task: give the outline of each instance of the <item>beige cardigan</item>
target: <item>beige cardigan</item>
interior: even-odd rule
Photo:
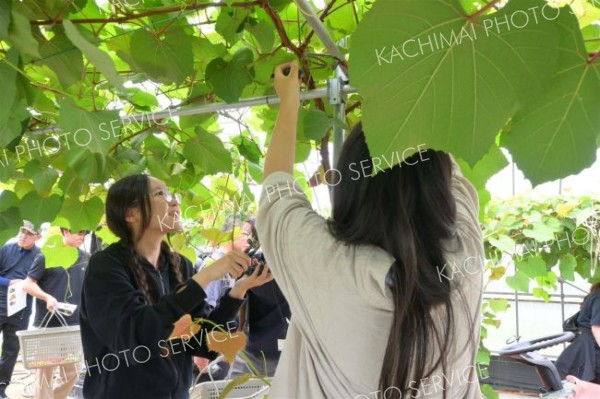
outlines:
[[[259,238],[273,275],[290,305],[292,317],[284,349],[274,379],[269,399],[302,399],[337,398],[361,399],[386,397],[377,388],[393,315],[392,293],[385,284],[385,277],[394,259],[382,249],[372,246],[349,247],[336,240],[329,232],[324,218],[315,212],[292,176],[284,172],[274,172],[265,179],[256,222]],[[410,383],[411,391],[404,397],[432,399],[442,398],[446,380],[447,398],[481,398],[474,362],[479,340],[482,275],[483,244],[478,219],[478,201],[476,192],[454,163],[452,186],[457,205],[457,224],[459,239],[450,244],[459,250],[447,253],[447,270],[451,270],[452,280],[462,291],[462,299],[457,290],[453,301],[455,305],[456,339],[445,374],[439,368],[427,379]],[[470,322],[473,339],[468,342]]]

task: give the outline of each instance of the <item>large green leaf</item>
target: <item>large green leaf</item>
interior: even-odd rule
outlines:
[[[0,146],[4,146],[9,148],[14,145],[23,134],[27,127],[27,121],[30,117],[26,107],[27,105],[25,99],[21,98],[14,103],[10,109],[9,107],[10,113],[4,124],[0,125]],[[24,151],[14,148],[19,162],[23,159],[27,159],[27,156],[22,157],[20,156],[26,154],[25,147],[21,146]],[[30,155],[29,157],[30,161],[32,158]]]
[[[38,225],[44,222],[50,222],[56,217],[63,203],[63,199],[58,195],[54,194],[47,197],[40,197],[36,191],[32,191],[25,195],[21,200],[20,207],[23,217],[35,224]]]
[[[333,126],[333,119],[326,114],[324,111],[316,110],[311,110],[304,113],[304,118],[303,122],[304,134],[305,137],[319,142],[325,135]]]
[[[16,78],[17,74],[15,67],[18,62],[18,54],[16,50],[10,50],[5,56],[5,60],[0,60],[0,92],[3,96],[3,105],[0,109],[0,127],[5,124],[6,124],[12,114],[12,108],[16,98],[17,92]],[[4,135],[0,136],[0,147],[3,148],[16,137],[15,132],[12,132],[13,134]]]
[[[534,185],[577,173],[592,164],[596,158],[596,139],[600,133],[600,62],[589,63],[576,18],[568,13],[564,12],[560,14],[560,42],[558,46],[560,53],[559,65],[548,91],[515,115],[508,129],[502,136],[502,142],[510,151],[519,167]]]
[[[54,37],[50,40],[43,41],[40,47],[40,51],[42,58],[39,62],[46,65],[55,72],[63,87],[67,88],[78,81],[82,80],[84,67],[83,63],[82,52],[77,48],[73,48],[73,45],[61,29],[56,32]]]
[[[34,58],[40,58],[39,47],[39,43],[33,38],[31,27],[29,20],[15,9],[13,9],[11,13],[12,18],[9,30],[9,38],[17,49],[22,53]]]
[[[539,13],[546,3],[541,0],[512,1],[500,11],[488,16],[470,17],[466,16],[458,0],[378,0],[367,14],[352,37],[350,60],[350,76],[363,97],[363,124],[370,152],[374,156],[391,156],[397,151],[412,148],[424,143],[429,147],[449,151],[473,165],[489,151],[499,130],[519,107],[539,94],[547,85],[555,67],[557,56],[557,23],[538,16],[535,24],[532,8]],[[516,29],[497,23],[522,12],[531,20],[525,24],[524,17],[516,18],[515,23],[522,29]]]
[[[514,276],[510,276],[506,277],[506,284],[510,287],[517,291],[528,293],[529,289],[529,283],[530,281],[527,275],[521,270],[517,270]]]
[[[162,39],[144,29],[137,30],[131,37],[131,55],[135,63],[133,66],[140,72],[144,73],[159,82],[166,83],[181,83],[193,73],[193,62],[192,39],[182,28],[173,28],[168,30]]]
[[[248,14],[248,10],[240,7],[234,8],[223,8],[219,14],[215,26],[215,30],[231,45],[235,44],[238,40],[238,33],[240,33],[247,18]]]
[[[33,160],[24,167],[25,175],[30,177],[34,184],[37,191],[41,196],[45,196],[49,195],[54,184],[57,180],[59,176],[58,172],[54,169],[41,164],[38,160]]]
[[[560,274],[563,279],[570,281],[574,281],[575,277],[574,273],[577,265],[577,261],[575,257],[571,254],[566,254],[560,258],[559,264]]]
[[[0,40],[4,39],[8,34],[8,29],[10,24],[11,14],[11,0],[0,0]]]
[[[532,256],[534,257],[529,257],[523,260],[515,260],[515,265],[520,272],[522,272],[529,277],[532,278],[545,275],[547,273],[545,261],[539,256]]]
[[[257,41],[259,45],[262,52],[266,53],[270,52],[273,46],[275,39],[275,35],[273,26],[267,18],[258,20],[251,19],[249,25],[248,23],[247,29]]]
[[[64,217],[69,223],[71,231],[90,230],[94,230],[98,225],[104,213],[104,203],[98,196],[93,196],[83,201],[77,199],[69,198],[65,199],[65,200],[59,214],[60,217]]]
[[[55,232],[49,236],[44,244],[41,248],[41,251],[44,255],[45,267],[47,268],[62,267],[66,269],[74,264],[77,259],[78,253],[76,248],[63,245],[63,237],[59,230],[58,234]]]
[[[77,152],[87,149],[93,153],[107,154],[108,150],[116,141],[115,132],[120,125],[120,118],[117,110],[108,111],[90,112],[75,106],[67,101],[62,101],[61,105],[58,125],[62,128],[63,132],[62,145],[71,151]]]
[[[112,59],[109,54],[101,50],[95,45],[86,40],[86,39],[72,22],[68,20],[63,20],[63,26],[66,35],[70,40],[105,77],[115,88],[123,89],[123,82],[116,69]]]
[[[196,131],[196,137],[186,142],[184,149],[184,156],[200,171],[208,175],[220,172],[231,172],[231,154],[224,146],[220,139],[216,136],[206,132],[199,128]]]
[[[245,87],[252,82],[252,74],[249,69],[249,65],[253,60],[253,55],[251,50],[247,48],[243,48],[236,52],[231,61],[227,62],[222,58],[217,58],[210,62],[206,69],[206,79],[217,95],[227,102],[231,103],[237,101]]]
[[[7,190],[2,190],[2,192],[0,192],[0,212],[3,212],[13,207],[18,207],[19,199],[15,193],[11,191]]]
[[[4,242],[10,238],[14,237],[18,234],[18,230],[17,226],[21,226],[22,221],[19,208],[17,207],[12,207],[0,212],[0,242]]]

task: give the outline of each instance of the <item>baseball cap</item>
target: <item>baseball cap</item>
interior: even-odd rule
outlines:
[[[28,231],[33,234],[39,234],[39,233],[38,229],[36,229],[33,223],[27,220],[23,220],[23,224],[22,228]]]

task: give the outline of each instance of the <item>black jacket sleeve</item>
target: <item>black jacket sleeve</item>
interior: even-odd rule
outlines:
[[[167,339],[173,330],[173,323],[185,314],[190,312],[204,302],[206,295],[202,287],[190,279],[171,293],[163,296],[154,304],[147,305],[143,294],[134,283],[133,276],[124,263],[115,255],[103,251],[95,254],[90,259],[84,283],[84,291],[87,313],[91,327],[104,344],[114,353],[124,350],[133,350],[139,346],[146,346],[154,354],[160,354],[158,343]]]
[[[234,335],[233,326],[231,322],[235,320],[241,306],[245,301],[245,299],[237,299],[229,296],[230,290],[227,290],[218,302],[216,307],[214,308],[204,300],[196,308],[191,311],[192,319],[202,318],[207,319],[219,326],[216,327],[208,323],[203,324],[200,332],[196,336],[197,339],[189,341],[194,347],[194,355],[212,359],[216,358],[218,354],[214,352],[209,351],[205,342],[207,335],[210,335],[213,330],[218,331],[222,329],[230,334]],[[185,258],[188,276],[194,273],[193,265]]]

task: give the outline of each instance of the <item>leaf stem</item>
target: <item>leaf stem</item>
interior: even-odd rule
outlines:
[[[473,20],[486,12],[495,5],[495,4],[499,2],[499,0],[492,0],[479,10],[473,14],[470,15],[466,18],[472,21]]]
[[[179,6],[166,7],[154,9],[144,12],[126,15],[120,17],[104,18],[92,18],[74,19],[70,20],[73,24],[98,23],[102,23],[104,24],[114,22],[118,23],[127,22],[131,20],[140,19],[144,17],[169,13],[176,12],[190,11],[204,9],[211,7],[223,7],[227,6],[227,3],[224,2],[220,3],[209,3],[195,4],[183,7]],[[56,19],[36,21],[31,21],[31,25],[55,25],[60,24],[64,21],[61,17]],[[239,7],[248,8],[262,4],[259,0],[247,2],[236,2],[231,4],[232,7]]]

